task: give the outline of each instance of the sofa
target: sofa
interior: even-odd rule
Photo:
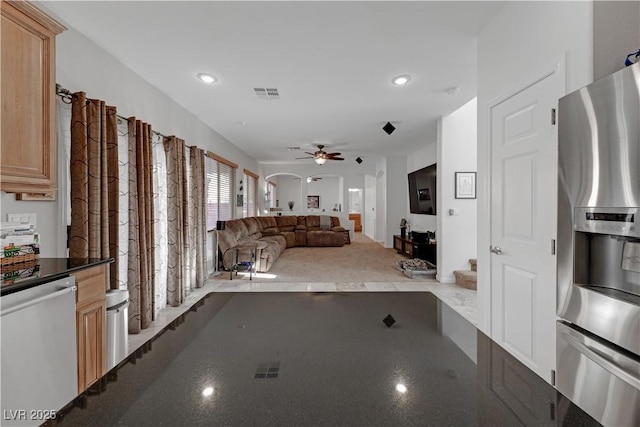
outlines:
[[[238,256],[238,261],[249,261],[252,249],[256,251],[256,271],[261,272],[269,271],[279,256],[283,253],[286,248],[297,247],[341,247],[345,244],[344,234],[345,230],[340,224],[339,218],[333,216],[308,215],[304,216],[263,216],[238,219],[226,221],[224,229],[217,232],[218,247],[222,256],[222,264],[226,270],[231,268]],[[239,246],[237,252],[231,249]]]

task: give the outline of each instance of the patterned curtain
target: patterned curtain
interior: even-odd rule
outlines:
[[[70,165],[71,220],[69,250],[69,255],[72,259],[101,258],[113,257],[115,261],[110,264],[110,288],[117,289],[119,280],[118,271],[118,217],[119,179],[118,175],[117,120],[116,108],[105,105],[104,101],[86,98],[85,92],[77,92],[72,102],[71,142]]]
[[[193,273],[195,277],[191,280],[191,285],[198,288],[203,286],[206,279],[206,257],[207,253],[206,242],[207,233],[206,216],[205,173],[205,154],[204,150],[194,147],[190,148],[190,173],[189,178],[190,190],[190,194],[188,210],[191,214],[191,218],[190,223],[192,232],[191,239],[189,246],[194,254],[194,258],[191,264]]]
[[[129,265],[128,262],[129,240],[129,127],[128,120],[118,119],[118,152],[119,174],[122,178],[119,187],[119,198],[120,202],[119,211],[119,274],[119,289],[127,290],[128,274]]]
[[[154,195],[153,195],[155,214],[154,220],[155,242],[155,263],[154,302],[154,318],[156,318],[160,310],[164,309],[167,305],[167,269],[168,265],[167,214],[167,168],[166,159],[162,137],[157,134],[153,136],[152,150],[153,158],[153,181]]]
[[[182,209],[183,209],[183,221],[184,265],[184,287],[188,296],[195,285],[196,277],[196,273],[194,268],[196,256],[196,248],[194,244],[195,236],[194,224],[195,218],[195,212],[192,210],[193,206],[191,191],[191,148],[185,145],[185,177],[184,181]]]
[[[167,284],[167,303],[172,306],[178,306],[183,303],[189,290],[185,283],[186,279],[185,268],[185,214],[185,196],[186,180],[185,167],[186,163],[185,154],[185,142],[180,139],[173,136],[164,138],[164,144],[167,166],[167,215],[168,261]]]
[[[129,147],[129,224],[128,287],[130,299],[129,314],[129,333],[138,333],[143,329],[149,327],[153,319],[153,287],[155,271],[154,238],[154,216],[151,139],[151,126],[132,117],[128,119]]]

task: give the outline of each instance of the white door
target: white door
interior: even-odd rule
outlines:
[[[374,176],[366,174],[365,179],[364,206],[363,216],[364,226],[364,234],[373,240],[375,240],[375,230],[376,214],[375,210],[376,202],[376,181]]]
[[[555,325],[556,265],[555,256],[552,252],[552,242],[556,235],[557,142],[556,126],[552,124],[552,109],[556,108],[563,86],[561,73],[557,70],[491,108],[491,308],[491,330],[492,338],[548,382],[552,382],[552,372],[555,368]]]
[[[385,243],[386,226],[385,222],[386,218],[385,214],[386,210],[386,180],[384,171],[378,171],[376,178],[376,201],[375,208],[377,212],[375,223],[375,241]]]

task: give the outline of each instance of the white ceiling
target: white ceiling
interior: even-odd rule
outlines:
[[[54,1],[43,4],[65,23],[82,33],[251,156],[264,163],[290,162],[319,143],[327,145],[329,151],[341,151],[348,160],[358,156],[370,160],[391,155],[405,155],[436,139],[436,118],[452,112],[475,96],[477,80],[476,35],[505,3],[499,2],[394,2],[294,2],[140,1],[136,2]],[[253,87],[276,87],[280,93],[280,100],[257,99]],[[212,73],[220,80],[216,84],[206,85],[195,77],[200,72]],[[408,73],[413,79],[403,87],[391,85],[391,78]],[[380,129],[387,121],[400,122],[391,136]],[[448,95],[447,88],[460,87],[459,94]],[[285,147],[300,146],[303,150],[290,152]]]

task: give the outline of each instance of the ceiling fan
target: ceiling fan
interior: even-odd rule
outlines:
[[[318,177],[308,176],[306,179],[306,181],[307,183],[314,182],[321,180],[322,180],[322,177]],[[300,180],[302,178],[296,177],[292,178],[296,180]]]
[[[313,158],[315,162],[319,165],[323,164],[328,160],[345,160],[341,157],[338,157],[342,154],[338,152],[330,153],[323,151],[324,145],[318,145],[318,150],[314,153],[304,152],[312,157],[308,157],[296,158],[297,159],[304,159]]]

